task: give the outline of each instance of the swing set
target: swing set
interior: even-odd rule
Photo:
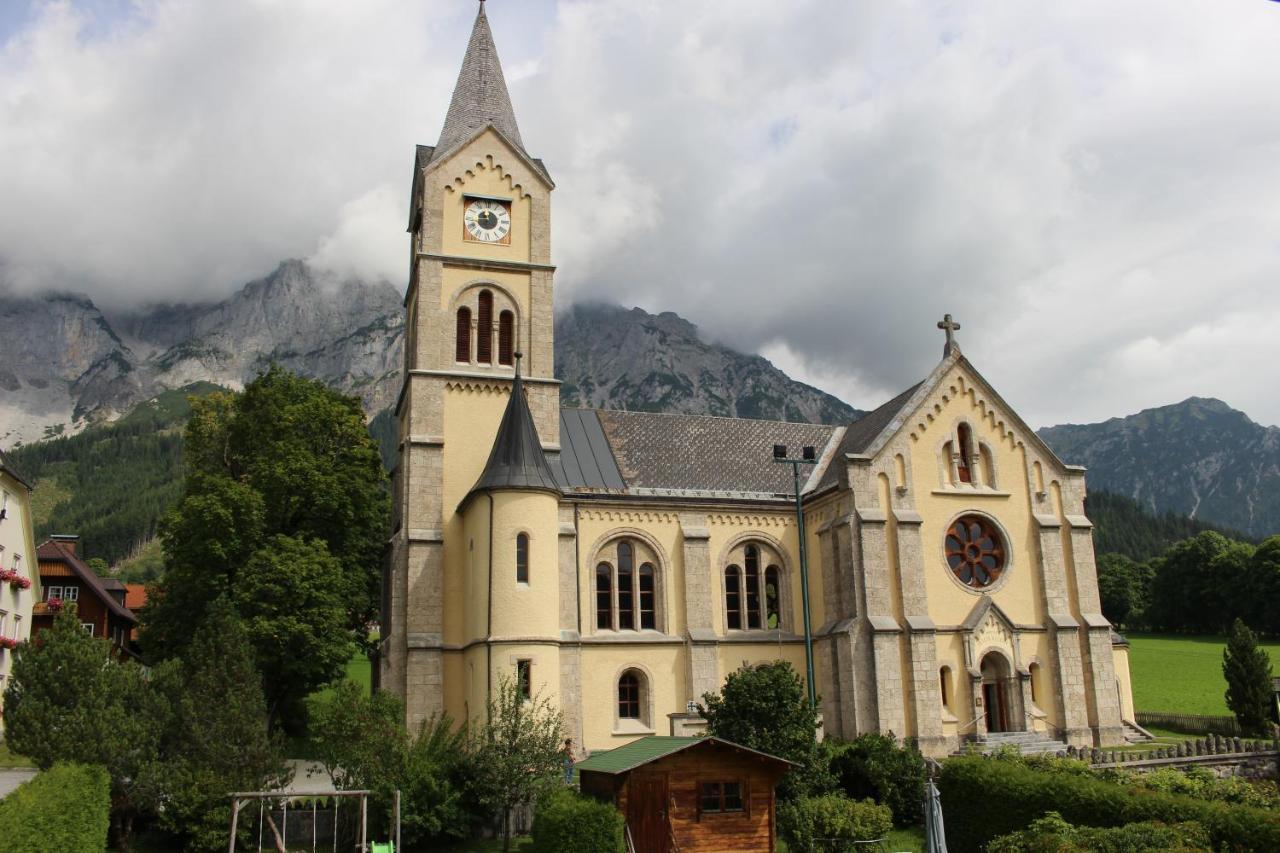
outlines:
[[[338,852],[340,798],[359,799],[358,832],[354,849],[360,853],[394,853],[400,849],[400,791],[395,791],[393,800],[394,844],[369,844],[367,805],[371,792],[366,790],[335,791],[325,792],[303,792],[283,791],[231,793],[232,809],[228,853],[237,853],[238,831],[241,814],[255,799],[259,805],[257,828],[257,851],[271,850],[277,853],[288,853],[288,814],[290,801],[296,798],[306,798],[311,800],[311,853],[319,853],[318,838],[318,812],[317,799],[334,797],[332,839],[332,852]],[[274,807],[271,801],[282,801],[282,825],[278,828],[271,814]],[[269,846],[264,848],[264,827],[270,830]]]

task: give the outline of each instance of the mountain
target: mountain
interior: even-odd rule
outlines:
[[[301,261],[286,261],[265,278],[250,283],[225,301],[208,304],[153,306],[137,311],[106,314],[84,296],[57,294],[40,297],[0,296],[0,387],[6,392],[0,400],[0,443],[11,444],[78,430],[95,423],[110,422],[163,392],[203,381],[237,389],[273,361],[361,397],[371,412],[392,405],[398,391],[403,325],[400,292],[391,283],[341,280],[321,275]]]
[[[561,400],[567,406],[697,414],[834,424],[848,423],[861,413],[831,395],[791,379],[764,358],[702,341],[694,324],[669,311],[654,316],[640,309],[600,304],[573,305],[556,318],[556,376],[562,381]]]
[[[1235,541],[1249,541],[1256,538],[1245,533],[1183,516],[1167,511],[1157,516],[1132,499],[1119,494],[1091,488],[1085,502],[1086,514],[1094,526],[1094,545],[1096,554],[1119,553],[1141,562],[1161,555],[1175,543],[1194,537],[1207,530],[1214,530]]]
[[[219,303],[156,305],[132,311],[104,312],[83,296],[59,294],[36,297],[0,297],[0,447],[75,432],[88,426],[111,422],[157,395],[201,381],[237,390],[272,362],[361,397],[371,417],[394,405],[401,381],[404,314],[400,290],[388,282],[333,278],[293,259]],[[638,309],[593,305],[572,308],[556,318],[556,361],[566,404],[842,423],[851,420],[856,411],[830,395],[792,380],[763,358],[702,341],[694,325],[669,312],[655,316]]]
[[[1217,399],[1191,398],[1177,404],[1145,410],[1137,414],[1094,424],[1052,426],[1038,432],[1062,459],[1087,466],[1089,489],[1113,492],[1131,498],[1148,511],[1176,515],[1236,529],[1258,538],[1280,532],[1280,428],[1262,426]]]

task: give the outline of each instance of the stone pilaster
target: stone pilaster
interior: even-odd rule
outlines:
[[[1081,655],[1079,625],[1070,612],[1070,602],[1063,556],[1061,523],[1057,516],[1037,513],[1034,517],[1038,527],[1044,601],[1054,662],[1053,677],[1056,697],[1055,710],[1067,741],[1074,745],[1092,744],[1093,737],[1089,727],[1084,665]]]
[[[680,519],[683,544],[684,587],[686,622],[684,630],[689,642],[689,668],[688,675],[689,697],[698,702],[704,694],[718,692],[721,684],[717,651],[717,633],[714,623],[713,598],[715,591],[709,546],[710,535],[706,515],[682,512]]]
[[[904,686],[901,669],[901,627],[893,615],[893,601],[887,535],[887,515],[883,510],[867,508],[857,510],[867,623],[870,629],[876,703],[875,729],[885,733],[906,734]]]
[[[894,510],[898,540],[899,581],[908,636],[908,648],[911,668],[910,679],[915,717],[915,731],[921,750],[927,754],[945,754],[947,744],[942,732],[941,698],[938,674],[936,627],[929,615],[921,530],[923,519],[914,509],[901,508]]]
[[[578,547],[574,508],[563,504],[559,509],[558,559],[559,563],[560,684],[561,708],[564,720],[564,733],[580,747],[583,743],[583,703],[581,677],[581,652],[579,623],[580,617]]]

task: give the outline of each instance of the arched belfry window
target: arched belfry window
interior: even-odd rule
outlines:
[[[521,533],[516,536],[516,580],[520,583],[529,583],[529,538],[527,534]]]
[[[479,364],[492,364],[492,350],[493,296],[492,291],[484,290],[479,293],[477,319],[477,336],[476,359]]]
[[[973,481],[971,468],[972,460],[972,440],[971,431],[968,425],[963,423],[958,426],[957,433],[958,451],[959,459],[957,465],[957,474],[959,482],[969,483]]]
[[[655,559],[648,549],[633,540],[623,539],[609,545],[601,552],[595,575],[596,626],[598,630],[634,631],[641,630],[658,630],[661,617],[661,599],[658,572]]]
[[[767,566],[761,547],[755,544],[748,544],[742,549],[740,562],[735,561],[724,568],[725,627],[730,630],[775,630],[782,627],[782,572],[778,565],[770,562]]]
[[[455,360],[464,363],[469,363],[471,359],[471,323],[472,313],[469,307],[463,306],[457,310],[456,329],[456,339]]]
[[[503,310],[499,316],[498,345],[498,360],[500,365],[512,365],[514,361],[514,313],[509,310]]]

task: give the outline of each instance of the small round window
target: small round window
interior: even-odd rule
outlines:
[[[956,520],[948,531],[945,540],[945,552],[948,565],[960,582],[974,588],[984,588],[998,580],[1006,565],[1006,550],[1000,534],[992,522],[980,516],[966,515]]]

